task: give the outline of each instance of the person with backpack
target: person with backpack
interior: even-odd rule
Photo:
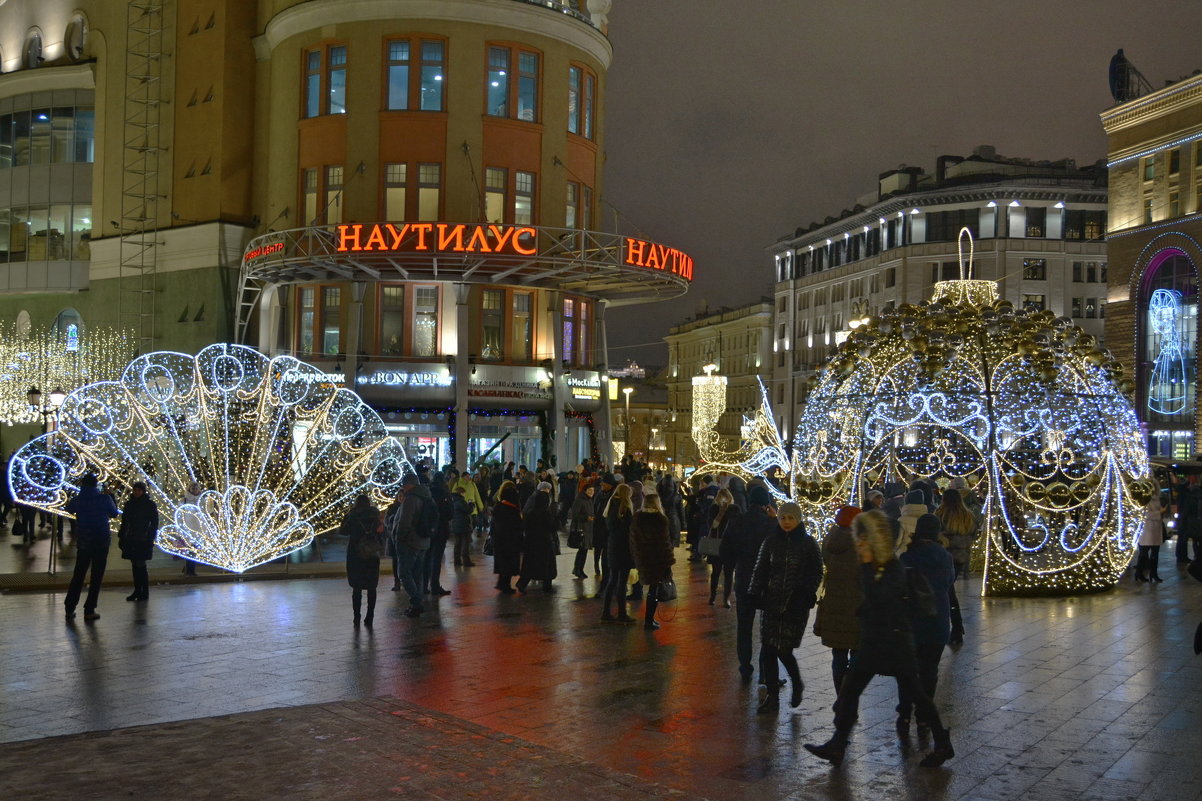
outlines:
[[[895,536],[888,518],[880,511],[868,511],[854,517],[852,527],[861,561],[861,576],[864,598],[859,611],[861,630],[855,657],[841,687],[835,706],[834,735],[825,743],[803,745],[807,751],[837,766],[842,763],[850,735],[857,719],[860,697],[875,675],[894,676],[907,687],[919,716],[930,724],[935,746],[919,763],[924,767],[938,767],[955,755],[948,730],[943,727],[937,709],[919,682],[912,620],[913,594],[906,570],[895,554]]]
[[[937,684],[940,659],[950,637],[951,629],[950,592],[957,575],[951,555],[941,541],[941,525],[938,517],[933,514],[925,514],[918,518],[910,548],[899,557],[906,569],[923,577],[929,585],[932,597],[934,615],[913,617],[913,629],[919,682],[925,694],[933,700]],[[907,737],[914,703],[909,687],[899,679],[896,729],[900,737]],[[930,723],[919,716],[918,731],[920,737],[930,732]]]
[[[400,582],[409,596],[410,604],[404,614],[411,618],[419,617],[423,610],[423,599],[422,588],[424,580],[425,553],[429,547],[433,531],[437,524],[437,509],[430,493],[420,482],[416,473],[408,473],[403,480],[401,493],[390,509],[388,530],[396,557],[394,564]]]
[[[360,624],[363,592],[367,593],[367,610],[361,621],[368,628],[372,628],[380,570],[380,560],[383,547],[383,527],[378,510],[364,494],[356,497],[353,507],[344,518],[339,533],[348,538],[346,557],[347,580],[352,590],[353,624],[357,629]]]

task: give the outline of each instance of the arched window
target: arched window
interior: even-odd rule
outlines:
[[[86,17],[78,13],[72,17],[64,37],[64,47],[68,56],[73,62],[82,58],[87,44],[88,28]]]
[[[1192,458],[1194,450],[1194,412],[1196,403],[1199,282],[1197,271],[1191,260],[1181,251],[1169,248],[1154,257],[1145,274],[1140,295],[1140,315],[1142,350],[1139,368],[1140,412],[1147,423],[1150,453],[1176,458]]]
[[[30,69],[38,67],[43,62],[42,49],[42,37],[40,31],[35,29],[30,31],[27,37],[23,54],[22,64],[25,69]]]
[[[66,351],[77,351],[79,347],[79,342],[84,330],[82,318],[77,310],[73,308],[68,308],[61,311],[56,317],[53,328],[54,332],[59,339],[65,343]]]

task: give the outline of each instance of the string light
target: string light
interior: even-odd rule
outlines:
[[[165,552],[239,573],[308,545],[317,534],[336,528],[357,494],[366,494],[379,506],[394,498],[404,474],[413,471],[400,444],[388,434],[379,415],[351,391],[333,386],[322,371],[288,356],[271,359],[245,346],[216,344],[194,356],[169,352],[150,353],[131,362],[118,380],[93,383],[71,392],[60,409],[58,430],[27,443],[13,458],[9,484],[17,501],[66,517],[64,507],[85,472],[94,472],[111,487],[127,492],[135,481],[145,482],[164,522],[157,544]],[[191,504],[184,495],[194,482],[203,489]]]
[[[859,504],[866,487],[884,480],[946,479],[963,477],[985,495],[986,532],[980,543],[985,570],[984,591],[988,595],[1057,594],[1099,590],[1113,586],[1131,558],[1143,524],[1142,511],[1154,493],[1136,415],[1129,398],[1135,384],[1122,376],[1122,365],[1069,319],[1043,310],[1021,310],[998,298],[993,282],[963,280],[937,283],[931,302],[887,311],[852,333],[821,371],[799,419],[789,471],[791,496],[801,504],[811,531],[824,532],[840,504]],[[775,463],[774,428],[747,440],[730,461],[756,473]],[[772,420],[766,393],[760,415]]]

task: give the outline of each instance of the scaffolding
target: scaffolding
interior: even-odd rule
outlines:
[[[160,143],[160,108],[162,101],[164,0],[131,0],[128,6],[123,145],[123,158],[118,291],[119,328],[133,333],[138,353],[152,352],[155,346],[155,306],[158,238],[159,160],[163,150]]]

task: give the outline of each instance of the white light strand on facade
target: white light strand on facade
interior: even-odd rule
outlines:
[[[90,384],[71,393],[61,407],[58,430],[34,440],[16,452],[10,471],[10,487],[19,501],[60,515],[84,473],[93,472],[124,495],[136,480],[145,482],[164,522],[157,545],[166,552],[236,572],[276,559],[310,543],[315,535],[336,528],[357,494],[364,493],[380,506],[393,498],[405,473],[413,471],[398,441],[388,436],[382,420],[355,393],[329,384],[318,369],[290,357],[268,358],[248,347],[220,344],[207,347],[195,356],[169,352],[150,353],[132,361],[118,380]],[[193,482],[202,490],[196,500],[184,498]]]

